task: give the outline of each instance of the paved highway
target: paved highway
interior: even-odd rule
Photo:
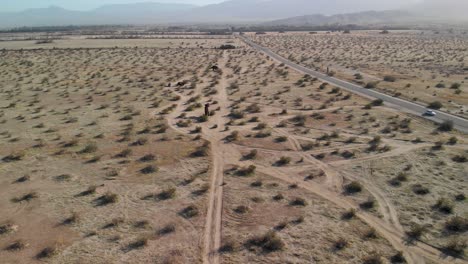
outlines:
[[[304,74],[308,74],[338,87],[371,99],[381,99],[388,105],[394,108],[410,113],[421,116],[427,109],[426,107],[418,104],[388,95],[379,92],[371,89],[367,89],[352,83],[335,78],[297,64],[273,52],[267,48],[257,44],[243,35],[236,35],[247,44],[256,49],[264,53],[270,57]],[[457,116],[440,111],[434,110],[437,114],[435,117],[423,116],[425,118],[433,121],[437,123],[441,123],[448,120],[453,122],[455,128],[465,133],[468,133],[468,120]]]

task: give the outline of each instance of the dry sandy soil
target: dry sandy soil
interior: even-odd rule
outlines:
[[[232,40],[240,49],[222,51],[211,48],[227,40],[191,41],[187,48],[178,41],[168,49],[166,40],[144,40],[145,45],[126,49],[129,40],[114,40],[109,48],[100,41],[80,49],[81,42],[54,49],[0,51],[0,258],[3,263],[386,263],[398,263],[405,258],[408,263],[465,263],[468,208],[465,199],[467,187],[467,136],[454,131],[444,132],[425,119],[390,109],[295,72]],[[210,104],[210,117],[203,116],[205,102]]]
[[[328,70],[336,76],[365,86],[370,83],[375,85],[375,89],[426,105],[435,101],[441,102],[444,110],[466,117],[468,116],[468,87],[466,83],[468,79],[468,35],[443,32],[421,31],[392,31],[388,34],[382,34],[378,31],[353,31],[349,34],[320,32],[314,35],[308,32],[279,34],[275,33],[253,36],[256,42],[269,48],[281,55],[305,66],[325,72]]]

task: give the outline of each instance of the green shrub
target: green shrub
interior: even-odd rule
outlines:
[[[269,232],[261,236],[256,236],[252,238],[247,241],[246,245],[248,248],[257,247],[261,248],[264,252],[271,252],[278,251],[283,249],[285,245],[284,243],[278,235],[273,231],[269,231]]]
[[[445,121],[439,125],[438,130],[447,132],[448,131],[452,131],[454,126],[453,121],[449,120]]]
[[[429,103],[427,107],[431,109],[439,110],[440,109],[443,107],[442,103],[438,101],[434,101],[434,102]]]
[[[356,193],[361,192],[363,187],[362,187],[361,183],[357,182],[358,181],[354,181],[345,186],[345,190],[348,194],[352,194]]]

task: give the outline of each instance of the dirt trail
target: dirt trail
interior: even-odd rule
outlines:
[[[196,124],[202,128],[202,138],[210,142],[211,152],[213,158],[211,170],[211,177],[210,190],[208,200],[208,207],[206,215],[205,229],[203,239],[203,248],[202,257],[203,263],[220,263],[218,251],[221,245],[222,210],[223,206],[223,188],[224,160],[226,156],[226,150],[223,141],[225,131],[221,131],[227,121],[226,118],[229,112],[227,108],[229,104],[226,91],[227,83],[226,75],[224,71],[228,53],[224,52],[222,58],[218,63],[223,72],[219,81],[218,89],[218,93],[211,98],[213,101],[217,101],[220,108],[214,116],[210,117],[208,122]],[[178,127],[176,124],[178,120],[178,116],[183,113],[186,106],[183,102],[185,102],[191,97],[183,93],[181,89],[177,92],[181,99],[174,111],[166,117],[169,125],[173,129],[184,134],[191,134],[188,129]],[[200,88],[197,88],[191,96],[203,93]]]
[[[213,159],[213,165],[212,180],[209,198],[209,205],[206,219],[204,239],[205,244],[203,255],[203,262],[216,264],[220,262],[219,259],[220,257],[218,251],[221,245],[221,235],[223,200],[223,187],[224,165],[225,149],[222,141],[224,137],[223,135],[213,130],[203,128],[203,134],[207,135],[211,144],[211,147]],[[210,125],[214,122],[217,126],[217,130],[222,128],[226,122],[225,117],[229,114],[227,107],[229,102],[228,101],[226,90],[227,86],[227,82],[225,70],[225,65],[227,61],[227,53],[224,51],[222,59],[220,62],[220,66],[223,71],[219,84],[218,94],[214,97],[218,102],[220,109],[212,119]]]
[[[327,177],[325,183],[307,182],[294,170],[295,167],[286,167],[263,166],[255,163],[259,172],[263,173],[290,183],[299,183],[299,186],[335,204],[344,209],[355,209],[359,218],[373,228],[383,237],[389,241],[395,249],[402,251],[409,263],[423,263],[427,260],[437,263],[466,263],[466,262],[447,257],[443,259],[443,254],[435,248],[429,245],[417,242],[409,245],[406,241],[406,236],[399,222],[396,210],[384,194],[371,181],[368,177],[358,177],[350,173],[338,171],[336,165],[353,161],[326,163],[314,158],[307,153],[303,152],[299,141],[300,137],[292,134],[285,129],[274,128],[275,132],[288,138],[292,151],[274,151],[284,154],[295,153],[304,159],[304,168],[314,166],[323,170]],[[222,229],[223,195],[223,177],[225,164],[236,164],[241,166],[250,165],[252,161],[239,161],[242,156],[241,149],[257,149],[250,147],[223,142],[229,131],[223,128],[228,121],[229,109],[229,102],[226,91],[228,85],[227,76],[230,70],[226,66],[228,59],[228,53],[224,52],[222,58],[217,62],[222,72],[217,89],[217,93],[210,98],[218,102],[215,106],[219,106],[219,110],[212,116],[208,122],[196,124],[202,127],[201,137],[210,142],[213,159],[210,188],[203,241],[203,250],[202,255],[203,263],[220,263],[220,255],[218,251],[221,245]],[[342,194],[344,177],[361,181],[378,202],[380,206],[383,219],[378,218],[370,213],[359,210],[359,205],[351,199]],[[190,97],[183,89],[176,89],[177,93],[181,98],[174,111],[166,116],[169,126],[180,133],[190,134],[190,130],[186,128],[181,128],[176,125],[179,115],[184,112],[185,103]],[[398,144],[393,151],[380,155],[376,155],[372,158],[400,155],[418,147],[410,145]],[[202,94],[201,88],[197,88],[192,95]],[[366,176],[369,172],[369,167],[363,171]],[[358,161],[371,160],[371,158],[358,159]]]

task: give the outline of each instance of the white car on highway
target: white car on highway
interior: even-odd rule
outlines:
[[[436,113],[433,111],[428,109],[429,110],[425,110],[427,111],[422,115],[429,116],[436,116]]]

